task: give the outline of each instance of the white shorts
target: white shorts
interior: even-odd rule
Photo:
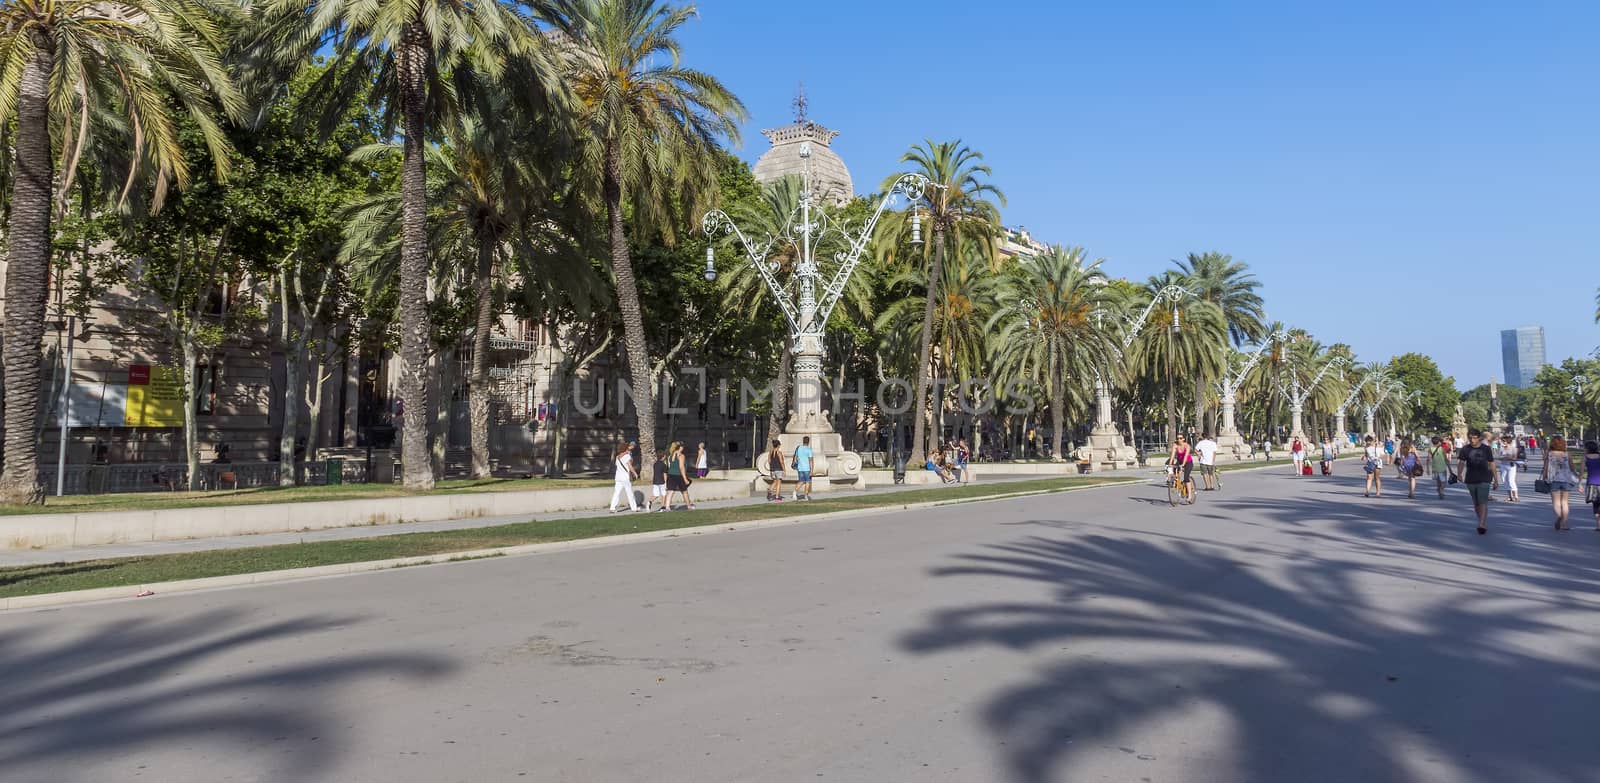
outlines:
[[[1293,452],[1292,457],[1295,462],[1300,462],[1304,461],[1305,457],[1305,453],[1302,451]]]
[[[660,485],[651,485],[651,497],[665,497],[667,494],[667,489],[665,484]]]

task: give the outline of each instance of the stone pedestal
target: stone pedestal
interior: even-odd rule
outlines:
[[[779,437],[784,459],[785,479],[794,479],[789,462],[794,451],[807,436],[813,451],[813,491],[834,485],[865,486],[862,476],[862,459],[859,454],[844,449],[841,436],[834,431],[830,420],[822,405],[822,349],[820,337],[802,335],[796,346],[794,369],[793,407],[785,431]],[[763,443],[756,452],[755,467],[764,475],[768,474],[767,454],[770,444]],[[914,460],[915,466],[921,467],[921,458]]]
[[[1091,472],[1137,466],[1136,448],[1126,444],[1112,421],[1111,398],[1108,386],[1102,381],[1096,380],[1096,424],[1090,434],[1087,446],[1077,450],[1078,459],[1087,461]]]
[[[1242,435],[1238,432],[1235,422],[1236,395],[1234,391],[1225,389],[1221,399],[1220,409],[1221,415],[1219,430],[1216,437],[1218,448],[1217,456],[1219,460],[1241,461],[1247,458],[1250,450]]]

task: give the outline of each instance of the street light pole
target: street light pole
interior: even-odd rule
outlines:
[[[1219,451],[1232,450],[1236,459],[1242,458],[1247,451],[1242,437],[1238,432],[1235,420],[1237,401],[1237,391],[1269,347],[1279,340],[1287,339],[1287,335],[1281,331],[1268,334],[1239,370],[1231,375],[1226,373],[1218,385],[1221,413],[1221,422],[1217,436]]]
[[[799,150],[803,165],[800,205],[789,215],[783,232],[799,243],[800,257],[790,278],[796,290],[792,296],[777,276],[778,265],[768,259],[784,238],[770,234],[757,240],[749,236],[721,209],[704,214],[701,227],[710,239],[720,231],[734,236],[789,325],[794,364],[793,412],[780,440],[786,453],[809,435],[816,456],[812,473],[837,479],[859,476],[861,464],[860,455],[843,450],[842,440],[822,408],[822,372],[825,326],[867,247],[877,223],[893,201],[902,196],[912,204],[912,244],[921,245],[921,215],[914,207],[933,185],[922,175],[911,173],[900,176],[859,231],[812,208],[815,195],[810,164],[811,144],[802,142]],[[839,265],[825,276],[815,256],[818,243],[830,233],[845,241],[846,249],[833,255]],[[715,243],[707,245],[705,279],[716,280]],[[829,462],[839,461],[839,471],[830,471]]]
[[[1089,457],[1092,471],[1107,462],[1119,465],[1136,463],[1137,456],[1129,445],[1125,445],[1113,419],[1111,394],[1105,370],[1096,374],[1096,423],[1090,434]],[[1195,297],[1193,293],[1182,286],[1168,285],[1158,291],[1140,315],[1127,321],[1120,352],[1125,353],[1145,325],[1151,312],[1162,302],[1169,301],[1175,304],[1185,297]],[[1180,326],[1178,311],[1175,305],[1172,328]],[[1103,313],[1096,313],[1097,324],[1103,319]],[[1129,438],[1133,437],[1130,412]]]

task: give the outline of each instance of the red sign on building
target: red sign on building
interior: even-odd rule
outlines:
[[[129,385],[149,385],[151,378],[151,365],[134,364],[129,366],[128,377],[128,381]]]

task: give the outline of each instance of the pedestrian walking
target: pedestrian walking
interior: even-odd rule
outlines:
[[[1292,440],[1291,450],[1294,472],[1297,477],[1302,476],[1302,469],[1305,459],[1305,447],[1301,439],[1297,437]]]
[[[1552,501],[1552,507],[1555,517],[1554,528],[1558,530],[1568,529],[1569,503],[1569,493],[1578,486],[1567,449],[1565,438],[1559,434],[1549,437],[1545,451],[1541,480],[1546,482]]]
[[[813,458],[814,454],[810,442],[810,436],[803,436],[801,443],[794,452],[791,464],[797,474],[797,481],[793,497],[797,500],[811,501]]]
[[[646,511],[659,511],[663,512],[668,510],[667,495],[667,454],[663,451],[658,451],[655,456],[655,460],[652,466],[652,475],[651,490],[646,503]]]
[[[1507,434],[1501,437],[1500,447],[1496,460],[1499,473],[1499,483],[1507,490],[1507,501],[1514,502],[1519,501],[1519,489],[1517,483],[1517,477],[1519,461],[1524,458],[1521,447],[1516,443],[1513,435]]]
[[[1457,450],[1459,478],[1465,485],[1472,500],[1478,523],[1477,530],[1479,535],[1486,534],[1487,512],[1492,483],[1495,479],[1494,456],[1492,449],[1482,441],[1482,433],[1475,428],[1468,432],[1468,445]]]
[[[961,483],[965,484],[969,482],[968,468],[971,455],[971,450],[963,437],[957,441],[956,456],[958,472]]]
[[[1209,433],[1204,433],[1199,441],[1194,444],[1194,450],[1204,485],[1205,491],[1214,491],[1216,482],[1216,468],[1215,459],[1219,446]]]
[[[1443,443],[1443,439],[1434,435],[1431,439],[1431,446],[1429,452],[1430,469],[1434,478],[1437,492],[1439,499],[1444,499],[1449,471],[1448,462],[1448,452]]]
[[[1333,440],[1322,443],[1322,454],[1320,467],[1322,475],[1331,477],[1333,465],[1337,457],[1337,454]]]
[[[1381,498],[1381,485],[1382,449],[1377,444],[1374,436],[1368,435],[1365,439],[1365,445],[1363,451],[1363,469],[1366,475],[1364,493],[1364,497],[1376,496]]]
[[[1421,456],[1410,438],[1405,438],[1401,445],[1399,461],[1401,472],[1408,485],[1408,498],[1414,499],[1417,479],[1424,473],[1425,469]]]
[[[1585,482],[1586,500],[1591,504],[1596,522],[1596,531],[1600,533],[1600,443],[1592,440],[1585,442]]]
[[[1272,444],[1270,436],[1263,439],[1263,449],[1265,460],[1266,462],[1270,463],[1272,456],[1271,457]]]
[[[1383,444],[1384,458],[1384,465],[1392,464],[1394,460],[1396,445],[1392,435],[1386,438]]]
[[[670,510],[672,497],[676,494],[681,496],[686,509],[695,509],[689,494],[688,461],[682,442],[674,442],[670,445],[667,457],[667,479],[666,508]]]
[[[784,467],[780,441],[774,438],[770,443],[770,447],[766,457],[772,478],[768,488],[767,499],[772,502],[782,502],[782,479]]]
[[[709,472],[708,454],[705,442],[700,442],[697,448],[697,452],[695,460],[695,477],[701,479],[706,478]]]
[[[609,510],[613,513],[620,511],[619,498],[625,497],[631,511],[640,511],[633,492],[632,479],[637,477],[637,472],[634,467],[631,444],[621,442],[614,454],[614,490]]]

